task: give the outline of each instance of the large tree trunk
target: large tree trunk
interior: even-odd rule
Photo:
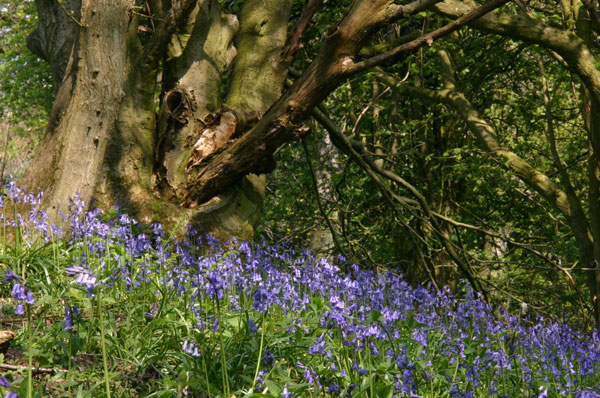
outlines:
[[[291,0],[247,1],[243,7],[241,28],[235,15],[223,13],[216,1],[195,1],[182,4],[178,15],[172,10],[163,10],[160,2],[154,2],[144,11],[155,19],[146,21],[134,9],[134,1],[72,2],[73,18],[68,17],[56,2],[39,0],[38,5],[40,24],[29,40],[30,48],[52,63],[55,81],[60,88],[43,146],[23,181],[29,189],[44,189],[46,203],[51,207],[58,202],[65,208],[70,197],[77,193],[86,203],[96,196],[101,207],[109,208],[115,205],[146,222],[157,220],[172,226],[192,221],[206,232],[223,237],[235,236],[250,238],[260,217],[266,181],[266,176],[250,175],[202,205],[192,208],[178,201],[195,144],[203,134],[206,146],[215,151],[228,144],[233,134],[239,135],[244,126],[266,110],[280,95],[286,75],[286,64],[279,59],[286,40]],[[222,97],[221,86],[233,64],[228,93]],[[172,18],[171,26],[152,21]],[[232,44],[239,29],[238,50]],[[170,36],[160,34],[171,29]],[[160,100],[160,112],[155,113]]]
[[[69,199],[77,190],[81,197],[89,201],[96,187],[108,143],[112,135],[119,112],[126,75],[127,54],[126,39],[129,23],[129,8],[133,2],[128,0],[82,0],[80,24],[86,28],[77,30],[79,36],[73,41],[69,62],[65,66],[63,57],[59,55],[53,68],[58,79],[63,76],[48,128],[48,132],[42,144],[43,150],[39,152],[24,180],[25,184],[31,189],[40,188],[44,190],[46,203],[63,205],[63,211],[69,203]],[[35,37],[46,37],[46,55],[54,54],[60,34],[51,37],[51,24],[40,24]],[[66,54],[70,49],[64,48],[58,54]],[[53,17],[62,10],[49,14]],[[43,14],[39,19],[44,21]],[[67,68],[60,73],[62,67]],[[34,43],[42,44],[40,40]]]

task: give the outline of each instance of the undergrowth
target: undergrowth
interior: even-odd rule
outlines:
[[[26,194],[11,183],[1,207],[3,240],[0,256],[4,277],[0,289],[0,330],[12,330],[17,334],[8,351],[0,355],[1,372],[0,383],[7,397],[357,397],[600,397],[600,339],[533,315],[523,318],[489,307],[465,284],[465,298],[459,299],[446,290],[414,289],[396,273],[365,271],[341,258],[328,260],[284,246],[270,246],[232,240],[223,244],[189,229],[186,239],[176,240],[158,225],[144,226],[122,213],[108,219],[95,209],[85,211],[84,204],[75,196],[61,224],[49,224],[45,213],[37,209],[42,195]]]

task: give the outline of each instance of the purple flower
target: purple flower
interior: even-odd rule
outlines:
[[[94,297],[94,288],[98,285],[95,277],[92,271],[83,267],[79,266],[74,266],[64,270],[70,276],[76,276],[76,279],[72,283],[78,284],[82,285],[86,287],[88,292],[87,295],[89,297]]]
[[[281,398],[292,398],[294,395],[294,393],[288,392],[288,387],[286,386],[288,385],[284,386],[281,396]]]
[[[30,305],[34,304],[34,299],[31,291],[29,290],[27,290],[25,301],[26,303]]]
[[[193,341],[188,339],[186,339],[183,344],[183,351],[195,357],[199,357],[201,356],[198,345]]]
[[[25,288],[19,283],[15,283],[12,288],[11,293],[14,299],[17,300],[21,300],[19,301],[25,300],[26,296],[25,295]]]
[[[268,308],[268,301],[270,300],[271,292],[265,288],[260,287],[254,292],[253,296],[254,302],[251,307],[256,310],[260,312],[265,312]]]
[[[315,384],[319,386],[321,389],[321,385],[319,381],[319,378],[316,372],[310,367],[305,365],[299,361],[298,360],[296,364],[299,368],[304,370],[304,377],[310,385],[311,384]]]
[[[356,385],[354,384],[350,384],[347,389],[343,396],[345,396],[349,398],[352,396],[352,392],[356,389]]]
[[[319,354],[324,355],[325,353],[326,342],[323,338],[322,334],[316,341],[313,345],[310,346],[308,350],[309,354]]]
[[[69,331],[67,330],[72,330],[74,325],[73,322],[73,315],[78,315],[81,313],[80,309],[74,306],[69,307],[68,302],[69,301],[65,301],[65,325],[64,330]]]
[[[275,362],[275,356],[267,349],[265,349],[263,355],[263,362],[267,367],[272,368]]]
[[[19,276],[9,269],[6,269],[5,272],[5,279],[2,281],[6,283],[12,281],[20,281],[20,280]]]
[[[248,319],[248,327],[250,330],[252,338],[255,334],[257,330],[257,326],[255,322],[252,319]]]
[[[264,382],[264,376],[267,371],[265,369],[261,369],[258,374],[256,380],[256,385],[254,391],[258,392],[261,389]]]
[[[335,384],[334,380],[332,380],[328,390],[329,395],[330,394],[337,393],[341,390],[340,389],[339,385]]]
[[[209,283],[208,292],[212,298],[216,301],[221,300],[224,296],[223,290],[224,284],[222,277],[219,274],[219,270],[211,270],[207,278]]]
[[[10,382],[6,377],[2,376],[0,376],[0,386],[6,388],[10,388],[11,383]]]
[[[151,306],[150,311],[145,313],[148,318],[155,318],[158,312],[158,307],[156,303],[153,303]]]
[[[18,398],[18,394],[14,391],[12,390],[8,390],[4,397],[5,398]]]

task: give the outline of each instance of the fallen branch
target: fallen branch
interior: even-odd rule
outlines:
[[[62,369],[44,368],[39,367],[37,368],[33,368],[32,371],[33,374],[54,374],[57,370],[63,372],[67,372],[67,370],[66,369]],[[26,365],[14,365],[2,363],[1,365],[0,363],[0,369],[10,370],[15,371],[23,370],[27,370],[30,368]]]

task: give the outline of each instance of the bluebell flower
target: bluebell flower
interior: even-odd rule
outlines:
[[[255,322],[252,319],[248,319],[248,327],[250,330],[252,338],[255,334],[257,330],[257,326]]]
[[[282,392],[281,397],[282,398],[292,398],[294,395],[294,393],[288,392],[288,387],[289,386],[285,385]]]
[[[267,311],[269,306],[269,302],[271,297],[271,292],[265,288],[260,287],[254,292],[253,297],[254,301],[251,307],[256,310],[262,313],[263,312]]]
[[[11,293],[13,297],[15,300],[24,301],[26,298],[26,291],[24,286],[20,283],[15,283],[13,286]]]
[[[150,311],[145,313],[148,318],[155,318],[158,312],[158,305],[155,303],[154,302],[151,306]]]
[[[34,300],[32,292],[28,289],[23,286],[20,282],[16,282],[12,288],[11,293],[14,299],[18,301],[23,301],[28,305],[34,304]],[[16,308],[15,314],[20,315],[25,314],[23,304],[19,303]]]
[[[76,276],[76,279],[72,283],[83,285],[87,288],[87,297],[94,297],[94,289],[97,285],[97,281],[92,271],[83,267],[79,266],[73,266],[64,270],[70,276]]]
[[[320,388],[322,387],[320,383],[319,378],[316,372],[310,367],[305,365],[301,362],[297,361],[296,365],[301,369],[305,370],[304,371],[303,375],[309,384],[316,384]]]
[[[183,344],[183,351],[193,356],[194,357],[200,357],[201,355],[199,351],[199,349],[198,344],[193,341],[189,339],[186,339]]]
[[[352,392],[356,389],[356,385],[354,384],[350,384],[347,388],[346,393],[345,391],[344,396],[348,397],[349,398],[352,396]]]
[[[270,368],[271,368],[274,366],[275,362],[275,356],[267,349],[265,349],[263,355],[263,361],[264,365]]]
[[[73,329],[73,321],[72,316],[69,310],[68,302],[65,302],[65,311],[64,309],[65,315],[65,325],[64,330],[68,331]]]
[[[19,276],[9,269],[5,269],[5,279],[2,281],[6,283],[13,281],[20,281],[20,280]]]
[[[573,394],[575,398],[600,398],[600,392],[589,390],[591,389],[585,389],[587,390],[577,391]]]
[[[256,380],[256,384],[254,390],[255,392],[259,392],[261,390],[264,383],[264,376],[267,371],[265,369],[261,369],[257,375]]]
[[[321,335],[315,342],[314,344],[310,346],[308,350],[309,354],[319,354],[324,355],[325,351],[326,343],[323,337],[323,335]]]
[[[207,290],[212,299],[216,301],[221,300],[224,296],[223,291],[224,283],[222,278],[219,274],[219,270],[211,270],[207,278],[208,282],[209,282]]]
[[[11,383],[10,382],[5,376],[0,376],[0,386],[6,388],[10,388]]]
[[[26,294],[25,302],[30,305],[34,304],[34,299],[31,291],[29,289]]]
[[[328,393],[331,394],[337,393],[341,390],[340,389],[339,385],[336,384],[334,380],[332,380],[330,384],[328,389]]]
[[[4,397],[5,398],[18,398],[18,394],[14,391],[12,390],[8,390]]]

